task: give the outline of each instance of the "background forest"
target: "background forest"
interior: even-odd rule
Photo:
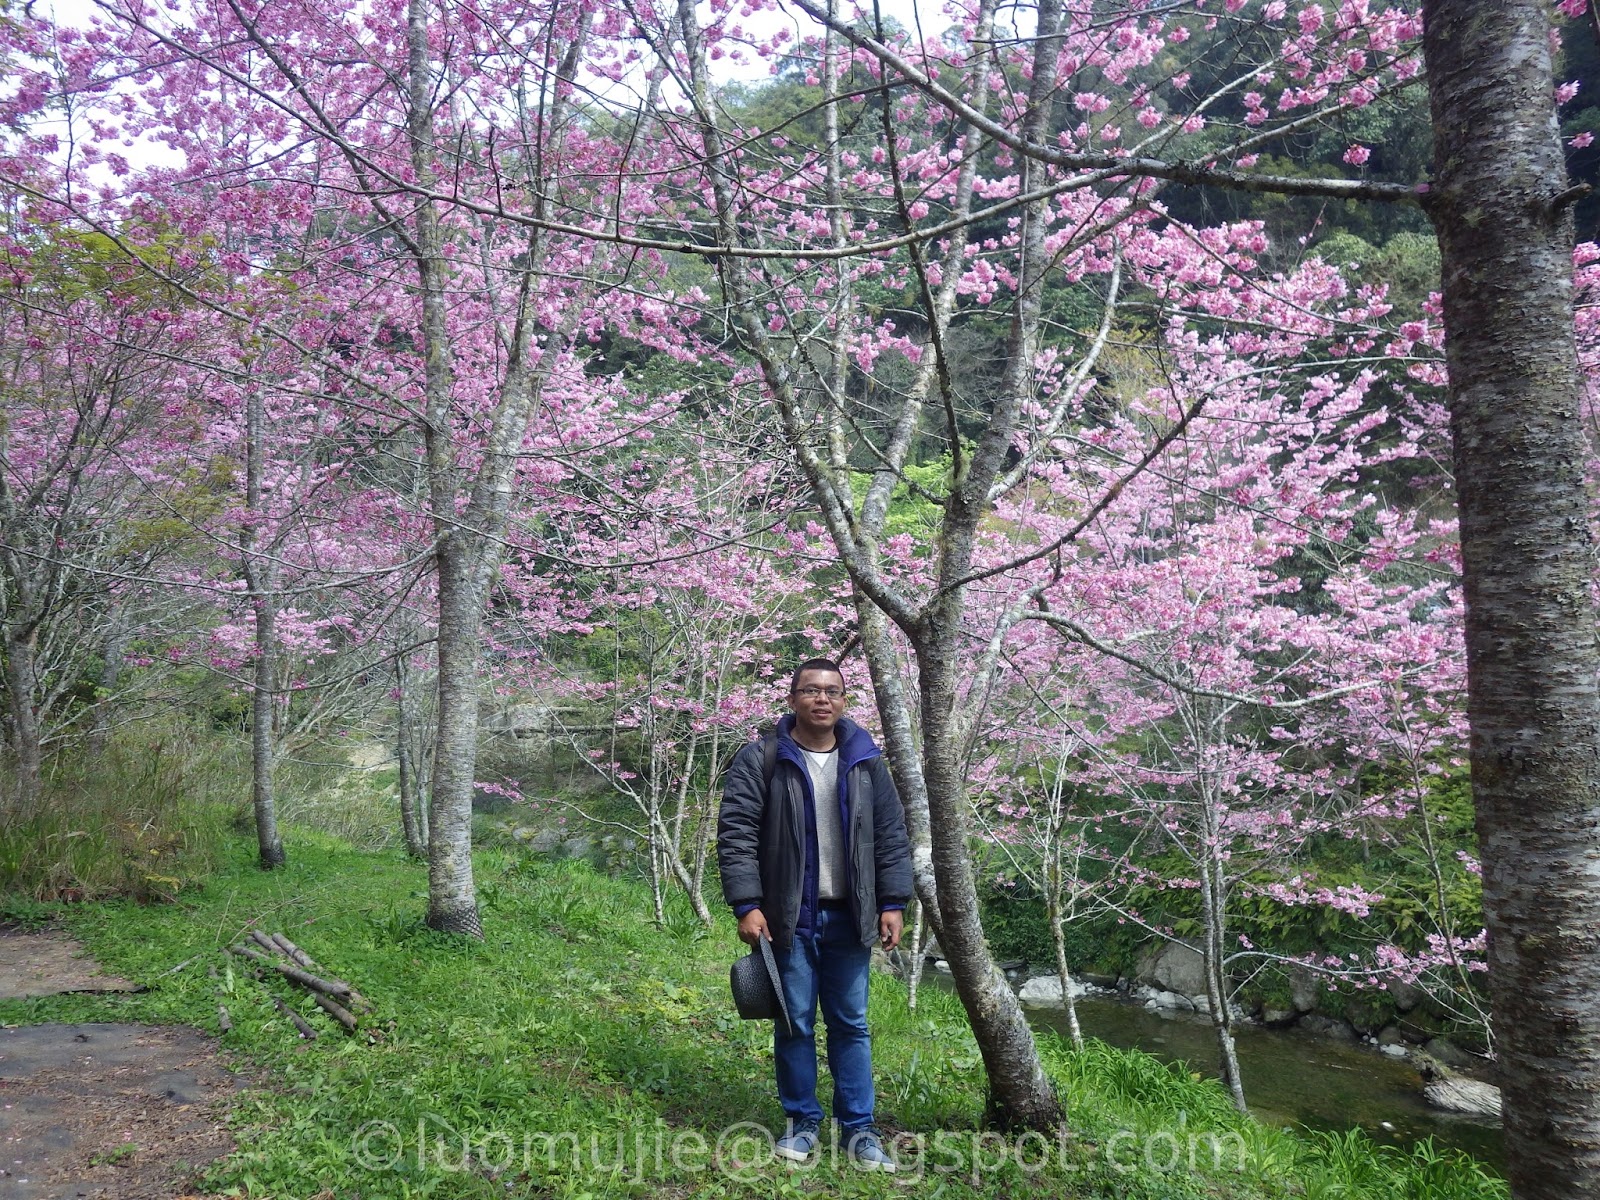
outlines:
[[[1192,948],[1230,1099],[1244,1108],[1233,1026],[1317,1007],[1370,1033],[1397,1025],[1491,1056],[1481,876],[1468,780],[1463,607],[1440,303],[1440,250],[1422,202],[1433,154],[1415,14],[1352,2],[1003,8],[991,1],[879,13],[764,5],[139,4],[108,0],[72,20],[1,6],[0,656],[4,669],[0,892],[41,901],[190,896],[247,832],[263,869],[293,864],[308,830],[427,861],[427,927],[480,938],[496,923],[471,852],[559,851],[645,883],[656,925],[721,920],[711,841],[722,769],[781,706],[791,664],[817,652],[844,659],[853,709],[888,749],[918,848],[917,947],[936,930],[968,1007],[1005,958],[1057,973],[1069,1009],[1077,978],[1137,976],[1173,941]],[[1594,179],[1600,51],[1584,17],[1554,25],[1562,132],[1573,181]],[[1579,362],[1593,370],[1598,198],[1574,197]],[[976,1034],[992,1084],[1026,1032],[1004,1014]]]

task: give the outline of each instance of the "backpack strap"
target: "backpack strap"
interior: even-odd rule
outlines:
[[[777,759],[777,738],[775,732],[769,732],[763,736],[763,776],[764,790],[769,792],[774,775]]]

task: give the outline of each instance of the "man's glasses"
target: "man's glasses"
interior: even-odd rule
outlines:
[[[832,685],[828,687],[806,686],[795,689],[795,694],[803,699],[811,700],[820,697],[825,697],[831,701],[840,700],[844,695],[844,689]]]

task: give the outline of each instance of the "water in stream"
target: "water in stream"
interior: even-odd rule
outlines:
[[[1498,1122],[1443,1113],[1423,1102],[1420,1075],[1406,1063],[1390,1059],[1368,1046],[1345,1044],[1300,1033],[1248,1026],[1237,1029],[1237,1049],[1246,1097],[1258,1119],[1277,1124],[1297,1124],[1320,1130],[1342,1130],[1360,1126],[1377,1142],[1406,1146],[1431,1136],[1436,1146],[1458,1148],[1499,1171],[1504,1157]],[[1193,1014],[1159,1015],[1131,1002],[1092,996],[1078,1000],[1078,1015],[1085,1034],[1123,1048],[1137,1048],[1166,1061],[1183,1061],[1192,1069],[1216,1075],[1217,1048],[1208,1019]],[[1064,1012],[1053,1009],[1029,1009],[1033,1024],[1067,1035]],[[948,978],[931,970],[926,976],[948,986]]]

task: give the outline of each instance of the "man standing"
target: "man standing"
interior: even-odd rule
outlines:
[[[866,1018],[871,947],[875,941],[892,951],[901,938],[904,908],[912,893],[912,872],[902,806],[880,751],[866,731],[845,717],[844,679],[836,662],[813,658],[796,669],[789,694],[790,714],[780,719],[775,734],[742,748],[729,768],[718,823],[718,858],[724,894],[739,921],[739,938],[753,947],[765,935],[772,943],[792,1028],[775,1028],[776,1087],[789,1124],[774,1153],[794,1161],[806,1161],[818,1145],[822,1110],[816,1097],[817,1063],[814,1028],[819,1000],[826,1027],[828,1065],[833,1077],[833,1113],[852,1161],[864,1168],[894,1171],[873,1122],[875,1101]]]

